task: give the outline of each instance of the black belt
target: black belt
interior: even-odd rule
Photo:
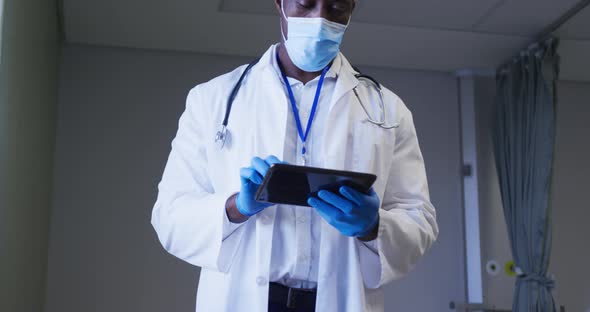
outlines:
[[[314,311],[315,307],[316,299],[316,289],[312,289],[292,288],[277,283],[271,282],[269,286],[269,301],[274,303],[283,305],[290,309],[298,308],[301,310],[305,310]]]

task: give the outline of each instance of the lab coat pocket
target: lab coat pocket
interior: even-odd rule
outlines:
[[[378,176],[383,175],[389,167],[389,162],[391,161],[394,150],[395,133],[395,129],[384,129],[365,120],[357,122],[354,126],[352,158],[352,162],[351,166],[354,171],[372,173]]]

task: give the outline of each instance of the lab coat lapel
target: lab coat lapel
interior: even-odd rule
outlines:
[[[349,143],[349,136],[354,118],[353,114],[349,114],[351,107],[350,102],[356,100],[352,94],[352,90],[360,83],[355,76],[357,73],[341,53],[341,67],[329,107],[329,111],[327,116],[324,136],[323,153],[325,156],[324,167],[335,169],[344,169],[346,157],[346,147]]]
[[[347,60],[344,55],[340,54],[341,66],[336,83],[330,106],[330,112],[341,98],[349,92],[359,84],[358,80],[354,75],[359,73],[352,68],[351,64]]]
[[[272,67],[271,59],[273,50],[271,47],[262,57],[251,78],[255,83],[252,89],[252,104],[257,122],[253,124],[254,130],[254,136],[252,150],[254,155],[265,158],[269,155],[274,155],[283,160],[283,156],[288,109],[288,104],[285,97],[282,86]],[[276,206],[271,206],[256,216],[256,248],[257,280],[265,286],[260,285],[257,287],[262,287],[257,307],[252,310],[262,311],[266,309],[268,301],[268,282],[272,249],[272,240]]]
[[[256,155],[263,158],[269,155],[274,155],[283,160],[283,155],[288,109],[288,105],[281,85],[271,68],[263,68],[256,83],[256,94],[253,98],[256,103],[252,103],[255,110],[256,120],[260,120],[252,125],[255,129],[254,133],[253,148]]]

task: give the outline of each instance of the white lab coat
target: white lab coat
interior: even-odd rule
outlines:
[[[285,132],[290,106],[284,88],[271,63],[272,54],[269,49],[246,77],[234,102],[228,128],[232,136],[221,151],[213,140],[223,119],[228,97],[245,66],[195,87],[188,95],[186,109],[180,118],[178,131],[160,184],[158,197],[153,210],[152,223],[164,248],[177,257],[201,268],[197,299],[197,311],[266,311],[268,302],[268,283],[273,227],[281,225],[274,222],[276,206],[272,206],[247,221],[224,240],[222,230],[227,219],[224,207],[228,197],[240,189],[239,168],[249,165],[251,157],[273,155],[282,160]],[[390,121],[399,124],[398,129],[386,130],[365,121],[366,115],[351,90],[360,83],[354,76],[356,72],[342,55],[342,67],[336,83],[323,133],[323,167],[374,173],[378,176],[374,188],[382,201],[377,242],[378,253],[359,253],[360,248],[369,248],[356,238],[344,236],[325,221],[321,226],[321,232],[316,311],[383,311],[383,293],[381,286],[406,274],[429,248],[438,235],[434,206],[430,203],[425,170],[411,114],[402,101],[391,91],[384,89],[386,113]],[[379,117],[376,89],[360,84],[358,90],[366,105]]]

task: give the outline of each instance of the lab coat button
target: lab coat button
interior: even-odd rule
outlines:
[[[306,222],[306,218],[304,217],[300,217],[298,220],[299,223],[305,223]]]
[[[265,284],[266,284],[266,279],[263,277],[259,276],[258,278],[257,276],[256,283],[261,286]]]

